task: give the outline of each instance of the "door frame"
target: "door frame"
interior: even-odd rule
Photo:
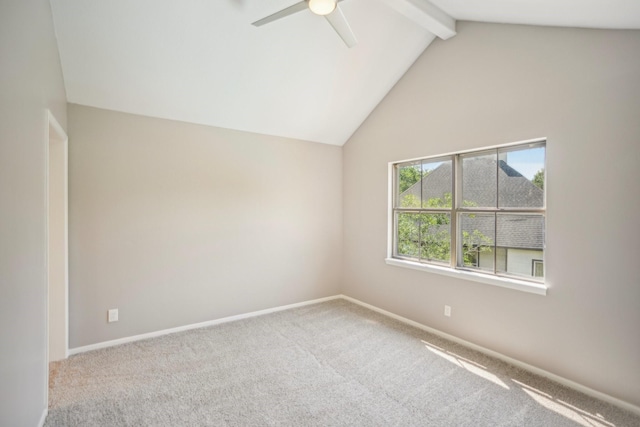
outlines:
[[[45,376],[46,380],[45,387],[45,408],[48,408],[49,370],[49,359],[50,355],[49,342],[50,311],[49,307],[51,298],[55,296],[64,301],[63,315],[64,319],[57,319],[64,322],[64,336],[59,338],[64,340],[64,360],[69,356],[69,262],[68,239],[68,137],[63,128],[48,108],[45,114],[44,160],[45,166],[45,259],[46,291],[45,340]],[[59,290],[57,295],[51,295],[49,271],[50,271],[50,258],[49,254],[50,248],[49,188],[50,180],[50,148],[53,144],[62,145],[62,192],[64,213],[63,218],[64,228],[62,236],[63,256],[63,296]]]

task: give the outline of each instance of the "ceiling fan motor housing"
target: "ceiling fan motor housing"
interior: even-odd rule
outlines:
[[[309,8],[315,14],[323,16],[332,13],[336,8],[337,0],[307,0]]]

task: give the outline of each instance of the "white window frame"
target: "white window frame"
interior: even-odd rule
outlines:
[[[548,286],[547,278],[543,283],[534,278],[530,280],[518,278],[511,276],[467,269],[457,265],[457,257],[461,250],[461,243],[457,239],[457,221],[460,214],[464,212],[489,212],[510,213],[514,212],[542,214],[546,221],[546,159],[545,166],[544,204],[542,208],[512,209],[508,208],[474,209],[460,207],[461,201],[458,196],[461,192],[461,180],[457,179],[460,169],[459,162],[464,155],[474,154],[507,148],[547,146],[547,138],[539,138],[530,140],[476,149],[392,162],[388,163],[388,218],[387,255],[385,262],[389,265],[444,275],[541,295],[546,295]],[[396,196],[397,165],[412,162],[443,159],[447,157],[451,158],[454,173],[453,198],[453,207],[439,211],[451,213],[451,262],[448,266],[440,263],[420,262],[397,257],[395,253],[396,239],[395,223],[396,211],[395,204]]]

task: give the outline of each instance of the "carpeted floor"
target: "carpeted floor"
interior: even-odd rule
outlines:
[[[504,363],[409,326],[344,300],[328,302],[85,353],[51,365],[50,402],[46,426],[449,426],[572,426],[603,427],[640,426],[640,417]]]

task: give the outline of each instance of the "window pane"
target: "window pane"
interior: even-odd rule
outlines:
[[[397,187],[396,189],[398,197],[397,196],[396,207],[414,208],[413,207],[419,208],[421,205],[421,187],[420,182],[422,171],[421,162],[414,162],[398,165]]]
[[[398,166],[397,189],[397,207],[412,208],[417,208],[421,207],[426,208],[452,208],[452,186],[453,179],[452,160],[448,160],[440,161],[426,160],[422,162],[414,162],[403,164]]]
[[[533,260],[533,267],[532,265],[533,276],[536,277],[543,278],[544,276],[544,272],[543,261],[541,260]]]
[[[533,207],[540,208],[544,207],[544,178],[545,146],[540,147],[500,150],[499,157],[498,180],[498,189],[499,207]]]
[[[400,256],[414,258],[419,258],[420,237],[420,214],[410,213],[399,213],[397,216],[397,255]]]
[[[452,183],[453,179],[452,162],[450,159],[445,161],[423,161],[422,166],[422,208],[452,208]]]
[[[505,271],[507,263],[507,255],[508,253],[506,248],[498,247],[495,248],[496,252],[496,271]]]
[[[495,217],[493,213],[465,213],[460,215],[461,255],[459,265],[469,268],[492,272],[494,271],[494,260],[493,249],[495,238]]]
[[[440,262],[449,264],[451,257],[451,230],[450,226],[451,222],[451,217],[449,213],[429,213],[420,214],[420,258],[424,260]]]
[[[490,207],[495,208],[497,205],[497,190],[496,173],[497,152],[480,155],[467,155],[461,158],[462,174],[462,207]]]
[[[451,253],[451,235],[450,230],[451,218],[449,213],[399,213],[397,216],[397,255],[416,259],[446,263],[450,263]]]
[[[498,263],[497,272],[527,278],[537,277],[535,269],[531,269],[535,260],[542,260],[544,251],[544,216],[534,214],[497,214],[497,236],[496,243],[499,248],[506,252],[506,262],[503,266]]]

